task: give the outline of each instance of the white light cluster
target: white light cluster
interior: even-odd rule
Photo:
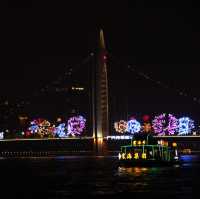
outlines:
[[[72,87],[72,90],[80,90],[81,91],[85,89],[82,87]]]
[[[188,117],[183,117],[179,119],[178,122],[178,135],[186,135],[190,133],[191,133],[192,129],[196,126],[194,126],[194,121],[192,120]]]
[[[132,139],[132,136],[126,135],[127,136],[122,135],[124,136],[107,136],[106,139],[109,140],[107,139],[117,140],[121,140]]]
[[[4,139],[4,132],[0,132],[0,139]]]

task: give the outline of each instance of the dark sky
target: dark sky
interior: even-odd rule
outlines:
[[[176,109],[176,106],[182,104],[179,111],[186,105],[186,110],[198,114],[200,105],[192,100],[194,96],[200,99],[200,93],[199,74],[198,70],[200,66],[199,56],[200,46],[200,25],[199,23],[200,15],[198,6],[191,1],[175,3],[167,3],[138,0],[138,1],[100,1],[60,1],[47,1],[43,3],[40,1],[9,3],[5,6],[3,14],[3,22],[1,25],[1,43],[2,50],[0,88],[2,100],[8,97],[13,98],[23,95],[28,95],[33,91],[51,81],[63,71],[66,65],[76,65],[93,50],[96,49],[98,32],[101,26],[104,30],[108,50],[115,56],[117,60],[125,65],[132,64],[136,65],[139,71],[149,74],[153,79],[162,81],[173,88],[177,88],[186,92],[190,96],[186,100],[174,93],[173,89],[166,91],[166,95],[161,99],[162,103],[151,102],[157,98],[142,100],[138,98],[142,107],[147,107],[148,102],[154,107],[160,106],[160,109],[167,107],[162,107],[163,104],[171,105],[171,110]],[[161,88],[139,78],[134,84],[135,90],[144,93],[151,87],[153,95],[162,95]],[[113,73],[120,73],[120,68],[116,65],[116,70],[111,69]],[[129,77],[130,81],[131,86],[131,77]]]

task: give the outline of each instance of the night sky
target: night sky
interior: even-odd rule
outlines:
[[[82,60],[97,49],[98,30],[103,27],[107,48],[112,56],[108,56],[110,65],[110,84],[117,108],[114,110],[128,109],[128,115],[137,112],[138,113],[174,112],[178,114],[185,113],[197,119],[200,115],[199,110],[200,106],[199,79],[199,74],[198,69],[200,66],[199,54],[200,48],[200,26],[199,21],[200,15],[198,6],[189,1],[176,3],[164,3],[139,0],[135,1],[105,1],[93,1],[85,3],[85,1],[64,1],[62,2],[58,1],[42,3],[40,1],[9,3],[5,6],[3,14],[3,24],[1,24],[1,46],[2,50],[0,88],[1,101],[26,97],[30,95],[62,74],[67,66],[73,67],[82,62]],[[137,71],[148,74],[155,82],[144,79],[136,73],[127,68],[128,65],[135,65]],[[159,80],[170,88],[166,89],[154,83]],[[187,93],[188,97],[180,96],[181,91]],[[78,78],[82,75],[78,74],[76,78]],[[121,108],[119,104],[123,101]]]

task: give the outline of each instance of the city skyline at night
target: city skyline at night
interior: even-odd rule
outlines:
[[[98,35],[100,28],[103,28],[108,52],[108,70],[111,113],[113,120],[124,119],[133,115],[140,117],[146,113],[152,115],[164,112],[174,113],[178,115],[187,115],[198,120],[200,103],[199,86],[197,82],[199,61],[198,54],[199,49],[198,26],[196,22],[185,10],[190,11],[194,8],[183,3],[181,10],[177,4],[172,7],[165,7],[159,3],[160,9],[156,9],[153,4],[141,1],[133,3],[115,3],[115,9],[111,13],[112,3],[102,3],[98,6],[92,3],[82,5],[81,9],[73,3],[64,5],[49,3],[45,4],[35,1],[22,5],[8,3],[6,9],[6,19],[9,25],[4,24],[5,48],[4,54],[5,61],[1,72],[2,76],[0,80],[1,96],[0,101],[2,113],[10,112],[24,115],[28,114],[32,117],[44,116],[54,118],[60,115],[68,114],[73,110],[90,114],[89,106],[85,110],[85,105],[91,104],[91,69],[96,64],[91,55],[96,56],[98,45]],[[71,87],[85,87],[82,91],[71,89]],[[78,93],[83,96],[84,104],[79,101]],[[85,61],[89,57],[90,61]]]
[[[199,80],[200,56],[200,17],[199,6],[193,1],[152,1],[142,0],[120,1],[105,0],[97,1],[44,1],[34,0],[23,1],[6,1],[2,11],[1,35],[0,84],[0,144],[1,198],[75,198],[91,196],[97,198],[141,198],[183,199],[198,198],[200,167],[200,86]]]

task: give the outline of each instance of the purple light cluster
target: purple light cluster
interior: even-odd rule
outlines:
[[[175,133],[178,126],[178,121],[175,116],[171,115],[173,114],[168,114],[168,115],[164,113],[160,115],[155,117],[155,118],[152,122],[152,126],[154,130],[155,133],[159,135],[173,135]]]
[[[171,114],[169,114],[168,117],[168,130],[167,128],[168,132],[169,135],[174,135],[178,127],[178,119],[174,116]]]
[[[67,135],[71,135],[73,136],[80,135],[83,131],[85,129],[86,119],[82,116],[76,116],[69,118],[68,123],[68,131]]]

